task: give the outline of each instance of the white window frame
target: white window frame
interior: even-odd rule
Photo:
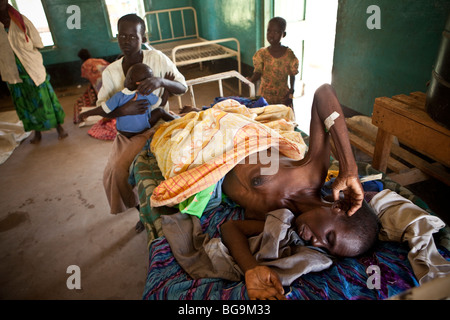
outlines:
[[[109,34],[111,39],[117,40],[117,22],[120,17],[127,14],[131,13],[135,13],[139,16],[143,18],[145,14],[145,5],[144,0],[102,0],[102,4],[104,8],[104,11],[106,16]],[[125,3],[127,2],[131,2],[135,3],[137,10],[131,10],[129,9],[125,11],[121,11],[116,13],[110,11],[113,11],[108,9],[108,7],[113,4],[116,5],[120,3]]]
[[[33,10],[30,10],[30,6],[26,5],[21,6],[20,4],[21,0],[9,0],[8,3],[10,4],[17,10],[31,21],[38,31],[41,37],[42,42],[46,48],[55,46],[55,43],[52,31],[48,22],[47,14],[43,5],[41,1],[31,0],[34,6],[38,6],[39,8],[33,7]],[[43,16],[45,17],[45,21],[43,20]]]

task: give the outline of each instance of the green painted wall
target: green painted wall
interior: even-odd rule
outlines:
[[[336,34],[332,84],[336,89],[339,98],[342,104],[366,115],[370,116],[373,110],[374,98],[382,96],[392,96],[398,94],[407,94],[414,91],[426,92],[426,84],[431,78],[431,72],[436,59],[447,15],[450,11],[450,0],[340,0],[339,4]],[[381,29],[369,30],[366,25],[366,20],[372,15],[365,12],[370,5],[378,5],[381,11]]]
[[[75,61],[79,60],[77,53],[80,48],[88,48],[93,56],[104,57],[118,55],[120,51],[116,41],[112,41],[108,32],[108,22],[102,0],[42,0],[44,5],[54,39],[55,43],[55,48],[42,50],[45,65],[49,65]],[[191,5],[191,0],[168,0],[160,1],[144,0],[146,10],[153,10]],[[70,15],[66,13],[67,7],[71,5],[76,5],[80,7],[81,15],[81,29],[67,29],[66,22]]]
[[[116,42],[111,41],[108,32],[108,23],[105,17],[101,0],[81,0],[77,1],[69,0],[43,0],[49,24],[55,41],[55,48],[51,49],[46,49],[42,52],[45,65],[57,64],[79,60],[77,54],[80,48],[88,48],[93,56],[102,57],[116,55],[120,52]],[[66,13],[67,7],[71,5],[79,5],[81,13],[81,29],[67,29],[66,22],[70,15]]]
[[[253,65],[252,60],[253,55],[261,45],[261,36],[266,33],[261,34],[261,30],[263,22],[263,0],[193,0],[193,5],[197,11],[200,36],[209,40],[232,37],[237,38],[240,44],[241,50],[241,62],[251,66]]]
[[[56,64],[78,61],[77,53],[80,48],[88,48],[93,56],[104,57],[118,55],[120,51],[116,42],[111,40],[108,31],[108,23],[104,11],[102,0],[43,0],[43,2],[55,42],[55,48],[42,50],[45,66]],[[261,29],[259,15],[262,9],[262,0],[166,0],[162,1],[154,0],[145,0],[146,11],[188,6],[192,6],[197,10],[200,36],[210,39],[215,39],[229,37],[235,37],[241,42],[242,62],[252,65],[252,56],[261,42]],[[81,15],[81,29],[67,29],[66,22],[70,15],[66,13],[67,6],[76,5],[80,7]]]

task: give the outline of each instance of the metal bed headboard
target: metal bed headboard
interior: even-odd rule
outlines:
[[[159,40],[152,40],[151,43],[155,44],[168,41],[172,41],[179,40],[192,37],[199,38],[197,15],[195,8],[191,7],[180,7],[176,8],[159,10],[145,12],[145,19],[149,16],[155,16],[159,38]],[[192,11],[194,19],[195,32],[192,34],[186,34],[186,27],[184,13],[186,10]],[[173,12],[180,12],[183,32],[183,36],[175,36],[172,15]],[[168,15],[170,25],[170,31],[171,37],[167,37],[163,38],[161,26],[160,15],[168,13]]]

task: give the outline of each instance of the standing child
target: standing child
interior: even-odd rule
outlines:
[[[37,143],[41,141],[41,132],[56,128],[59,140],[67,137],[67,133],[62,126],[65,117],[65,113],[51,85],[43,63],[42,55],[38,49],[44,47],[38,32],[29,19],[22,15],[5,0],[0,0],[0,73],[3,81],[7,82],[18,116],[23,124],[25,131],[34,131],[34,135],[30,142]]]
[[[281,45],[281,39],[286,36],[286,20],[280,17],[274,17],[269,22],[267,30],[267,39],[270,45],[269,47],[259,49],[253,57],[254,71],[253,75],[248,79],[254,83],[261,79],[260,88],[260,95],[270,104],[283,104],[292,107],[292,100],[294,92],[295,76],[298,73],[299,61],[291,49],[285,46]],[[288,77],[289,79],[289,87],[288,84]]]
[[[143,95],[155,94],[158,98],[162,98],[165,90],[172,94],[184,94],[187,89],[185,79],[170,59],[158,50],[141,50],[142,43],[146,41],[144,20],[135,14],[129,14],[120,18],[118,22],[118,44],[124,56],[111,64],[102,72],[102,86],[98,95],[97,106],[100,106],[116,93],[124,89],[124,83],[125,77],[130,67],[138,63],[143,63],[149,66],[153,71],[154,76],[141,81],[136,90]],[[129,168],[136,155],[141,151],[147,141],[151,136],[153,130],[149,129],[129,137],[119,133],[115,139],[104,171],[103,180],[104,187],[110,207],[110,213],[117,214],[133,207],[138,207],[139,201],[133,185],[128,184]],[[108,118],[115,118],[120,116],[141,114],[147,112],[148,101],[131,99],[120,107],[107,114]],[[151,107],[154,109],[161,105],[157,103]],[[164,78],[168,74],[172,74],[173,78]],[[164,106],[164,110],[168,111],[168,104]],[[137,229],[142,228],[138,221]]]

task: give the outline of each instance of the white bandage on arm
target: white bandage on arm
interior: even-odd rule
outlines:
[[[331,115],[327,117],[324,121],[325,128],[326,132],[329,132],[330,128],[334,125],[334,120],[338,118],[341,115],[335,111],[331,114]]]

